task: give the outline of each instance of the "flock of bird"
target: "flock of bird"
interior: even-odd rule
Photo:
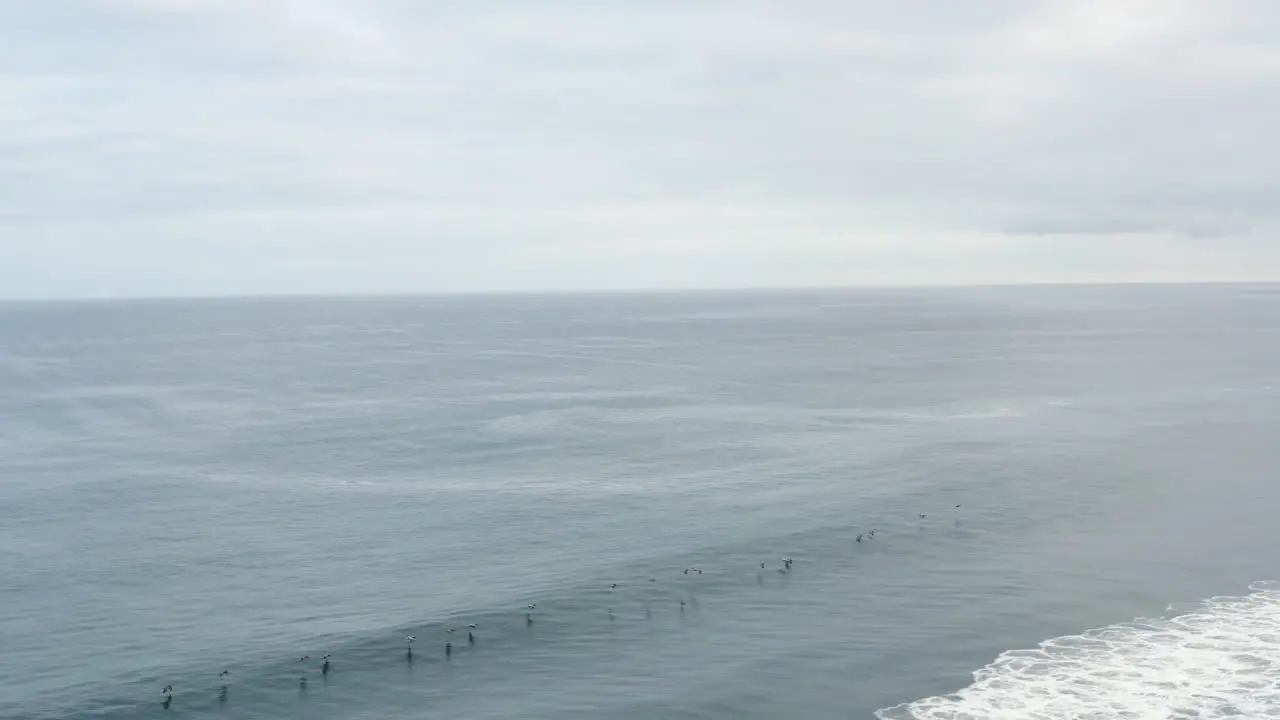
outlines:
[[[218,694],[218,702],[223,705],[228,701],[229,691],[228,679],[231,673],[229,669],[225,669],[217,674],[221,683]],[[164,697],[162,706],[166,711],[172,707],[174,690],[172,684],[168,684],[161,690]],[[449,628],[444,631],[446,635],[444,654],[447,659],[451,658],[453,653],[452,636],[457,628]],[[536,602],[524,606],[525,627],[532,627],[535,623],[533,614],[537,607]],[[406,637],[405,656],[406,660],[411,663],[414,657],[413,645],[417,638],[414,634]],[[332,654],[326,654],[321,658],[322,662],[320,669],[322,677],[327,678],[331,671]],[[781,559],[781,566],[776,569],[777,573],[784,575],[791,571],[795,559],[788,556]],[[479,625],[472,623],[467,626],[467,639],[469,647],[477,643],[475,633]],[[864,534],[857,534],[853,541],[858,543],[875,538],[877,530],[873,529]],[[304,673],[299,678],[298,687],[300,692],[306,692],[309,677]],[[683,569],[683,575],[703,574],[702,568],[691,567]],[[302,655],[297,662],[305,664],[311,660],[310,655]],[[607,615],[610,621],[616,619],[611,607],[607,609]],[[685,612],[686,602],[682,599],[679,604],[681,613]],[[650,617],[651,611],[646,603],[645,610],[646,618]],[[920,513],[917,517],[921,520],[927,519],[927,513]],[[617,590],[619,586],[616,582],[610,585],[611,590]],[[649,577],[649,583],[657,583],[657,577]],[[761,562],[759,566],[762,571],[766,568],[766,563]],[[958,503],[955,508],[962,507]]]

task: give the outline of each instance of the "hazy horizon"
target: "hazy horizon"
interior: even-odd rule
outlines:
[[[797,4],[626,2],[603,6],[578,0],[537,7],[501,0],[451,7],[386,0],[70,0],[64,3],[0,3],[0,219],[0,299],[437,294],[1280,281],[1280,145],[1265,139],[1280,120],[1280,7],[1260,1],[1117,0],[957,3],[810,0]]]
[[[1230,281],[1204,280],[1178,282],[1158,281],[1078,282],[1074,281],[1003,283],[842,285],[723,287],[676,287],[660,288],[626,287],[598,289],[496,290],[448,291],[416,291],[301,293],[283,292],[248,294],[83,296],[71,297],[0,297],[0,305],[133,302],[192,301],[234,301],[330,299],[371,299],[545,297],[682,295],[771,294],[780,295],[797,294],[914,291],[955,291],[1059,289],[1078,289],[1228,287],[1280,287],[1280,281]]]

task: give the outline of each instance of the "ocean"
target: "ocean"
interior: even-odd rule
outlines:
[[[171,300],[0,304],[0,718],[68,720],[158,718],[752,719],[757,718],[1007,719],[1280,717],[1280,525],[1280,286],[1207,285],[986,288],[440,297]]]

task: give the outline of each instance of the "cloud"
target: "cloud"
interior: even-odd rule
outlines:
[[[1280,9],[1265,1],[1087,0],[952,3],[941,0],[801,0],[791,4],[709,1],[417,3],[401,0],[71,0],[0,7],[0,296],[442,290],[1123,279],[1275,279],[1280,269],[1267,241],[1280,225],[1280,147],[1269,138],[1280,122]],[[1208,261],[1195,247],[1216,247]],[[1134,263],[1132,247],[1151,256]]]

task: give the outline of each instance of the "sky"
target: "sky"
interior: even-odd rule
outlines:
[[[467,0],[0,0],[0,298],[34,298],[1087,282],[1273,281],[1280,278],[1280,8],[1274,0]]]

